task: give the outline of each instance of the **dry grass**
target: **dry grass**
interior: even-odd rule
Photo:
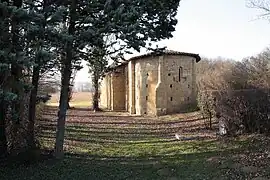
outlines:
[[[70,105],[73,107],[90,107],[91,105],[92,100],[92,96],[91,92],[75,92],[74,94],[73,92],[73,97],[71,101],[70,100]],[[60,93],[54,93],[56,94],[52,94],[51,100],[48,103],[49,106],[58,106],[59,101],[60,97]]]

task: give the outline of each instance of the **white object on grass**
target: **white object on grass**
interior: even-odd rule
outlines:
[[[180,140],[180,135],[176,133],[175,136],[176,139],[179,140]]]

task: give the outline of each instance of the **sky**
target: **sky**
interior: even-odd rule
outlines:
[[[248,8],[246,5],[247,0],[181,0],[177,16],[178,23],[176,27],[176,31],[173,34],[173,38],[159,42],[159,46],[167,46],[167,49],[185,52],[200,54],[200,56],[212,58],[217,57],[222,57],[236,60],[240,60],[246,57],[254,55],[260,52],[265,48],[270,46],[270,21],[263,19],[258,19],[258,15],[262,14],[262,11],[255,9]],[[76,81],[89,81],[89,77],[87,68],[84,68],[77,74]],[[140,51],[142,52],[127,56],[130,57],[145,53],[145,51]]]

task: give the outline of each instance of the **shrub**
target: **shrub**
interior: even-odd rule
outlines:
[[[198,98],[198,106],[200,110],[203,117],[204,120],[205,118],[205,122],[204,122],[206,127],[211,129],[212,127],[212,118],[214,117],[215,113],[215,107],[214,109],[215,103],[215,99],[212,93],[213,92],[207,91],[199,91],[197,98]]]
[[[270,109],[270,95],[269,90],[259,89],[248,89],[246,90],[237,90],[229,92],[218,98],[217,98],[215,111],[219,113],[225,120],[226,126],[229,133],[232,134],[244,132],[247,133],[270,133],[270,119],[269,115]]]
[[[221,120],[225,123],[225,127],[228,134],[233,135],[241,133],[270,133],[270,94],[269,90],[259,89],[242,89],[244,90],[220,91],[201,91],[198,97],[199,106],[205,118],[209,119],[209,127],[211,127],[212,117],[216,117]]]
[[[44,103],[48,102],[51,98],[51,95],[47,94],[43,95],[37,95],[36,103],[39,104],[40,103]]]
[[[247,133],[270,133],[270,54],[270,50],[267,49],[257,56],[248,58],[238,62],[218,59],[214,61],[206,59],[203,65],[199,63],[197,80],[198,94],[198,105],[203,115],[208,122],[206,124],[211,127],[212,121],[212,117],[217,117],[219,121],[224,123],[226,129],[228,134]]]
[[[36,105],[36,118],[37,120],[41,119],[46,105],[44,105],[46,104],[42,102]]]

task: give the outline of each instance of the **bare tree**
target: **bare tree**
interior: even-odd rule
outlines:
[[[265,19],[270,20],[270,0],[247,0],[247,7],[256,9],[261,11],[262,13],[259,15],[258,16],[259,19]]]

